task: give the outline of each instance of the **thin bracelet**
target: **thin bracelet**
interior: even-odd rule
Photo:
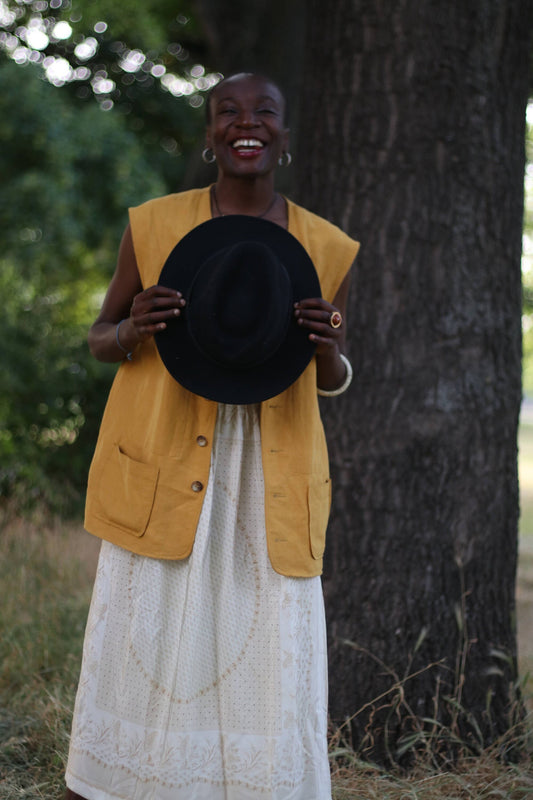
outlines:
[[[132,361],[133,351],[129,351],[125,348],[124,348],[119,339],[119,329],[122,323],[126,321],[126,319],[122,319],[116,326],[115,334],[116,342],[118,346],[126,356],[129,361]]]
[[[339,354],[346,368],[346,376],[342,384],[338,388],[331,390],[325,390],[317,388],[318,395],[326,397],[333,397],[341,394],[346,391],[352,382],[353,374],[353,369],[347,357],[342,354]]]

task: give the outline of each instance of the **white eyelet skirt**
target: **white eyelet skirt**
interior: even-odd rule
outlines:
[[[139,556],[103,542],[86,632],[80,681],[76,701],[66,779],[70,789],[90,800],[331,800],[327,747],[327,662],[324,611],[320,578],[300,579],[281,576],[272,569],[267,555],[258,406],[219,406],[210,475],[193,551],[186,561],[162,561]]]

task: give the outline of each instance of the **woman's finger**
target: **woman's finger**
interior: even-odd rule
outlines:
[[[314,308],[328,310],[334,310],[334,306],[329,303],[322,298],[305,298],[295,303],[295,309],[307,309]]]
[[[139,308],[143,309],[147,308],[176,307],[180,307],[186,303],[180,293],[165,287],[151,287],[137,295],[133,298],[132,308]]]

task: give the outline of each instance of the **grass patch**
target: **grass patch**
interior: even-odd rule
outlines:
[[[24,798],[53,800],[64,795],[63,779],[72,711],[79,670],[84,629],[96,561],[98,542],[80,529],[58,525],[44,529],[17,520],[0,532],[0,582],[2,586],[2,613],[0,617],[0,799]]]
[[[395,775],[381,771],[373,766],[353,760],[351,764],[333,771],[333,800],[494,800],[504,798],[508,800],[523,800],[533,797],[533,775],[524,764],[520,766],[504,767],[495,757],[493,753],[489,752],[475,759],[464,759],[457,764],[453,771],[437,771],[421,766],[407,776]]]
[[[84,629],[96,564],[99,542],[76,525],[44,525],[14,520],[0,529],[0,579],[3,590],[2,611],[0,618],[0,800],[60,800],[64,794],[64,773],[73,705],[79,670]],[[333,800],[493,800],[500,798],[519,800],[533,799],[533,773],[530,759],[520,764],[507,765],[498,755],[507,751],[509,742],[502,741],[475,758],[462,758],[453,768],[437,770],[422,762],[408,775],[386,771],[362,762],[338,729],[330,736],[330,755],[333,778]],[[521,556],[518,601],[522,672],[527,668],[533,673],[533,662],[531,622],[533,605],[533,549],[530,559],[524,551]],[[532,756],[533,747],[526,743],[525,752]],[[525,540],[533,542],[533,536],[528,534]],[[533,464],[533,428],[531,439]]]

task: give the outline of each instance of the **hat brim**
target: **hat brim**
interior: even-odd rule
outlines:
[[[308,340],[308,332],[301,328],[292,317],[283,343],[272,357],[262,363],[243,370],[220,366],[204,355],[196,346],[189,334],[186,321],[188,294],[200,265],[214,252],[242,241],[258,241],[270,247],[285,266],[291,282],[294,302],[305,298],[321,296],[320,282],[311,258],[299,241],[285,229],[270,221],[244,215],[231,215],[212,219],[199,225],[180,240],[168,257],[159,276],[159,284],[180,291],[187,302],[178,319],[169,321],[165,330],[157,333],[155,339],[160,356],[166,368],[176,381],[192,392],[210,400],[231,404],[245,404],[261,402],[284,391],[301,375],[313,357],[316,347]]]

